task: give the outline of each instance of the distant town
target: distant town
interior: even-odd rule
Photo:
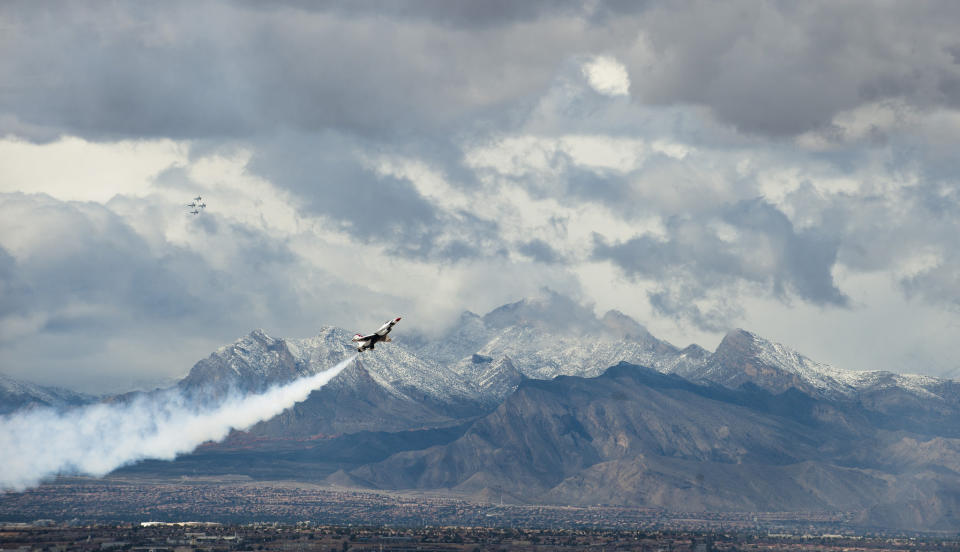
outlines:
[[[871,551],[960,550],[960,540],[931,537],[865,537],[836,534],[800,535],[730,531],[710,533],[691,531],[663,531],[568,528],[541,529],[525,528],[451,526],[417,528],[318,525],[305,521],[294,524],[223,524],[207,522],[150,522],[115,524],[56,524],[50,521],[39,520],[33,523],[0,523],[0,550],[35,551],[102,551],[173,552],[250,550],[263,551],[415,551],[426,552],[495,551],[610,550],[695,552],[757,550],[769,551],[790,550],[844,551]]]
[[[584,507],[506,504],[495,500],[483,504],[447,496],[406,493],[387,493],[328,488],[303,483],[193,480],[140,482],[111,479],[64,478],[25,492],[0,495],[0,521],[6,525],[3,549],[17,548],[31,539],[54,538],[69,540],[70,527],[98,527],[97,534],[110,535],[143,527],[187,521],[245,527],[251,524],[278,523],[288,526],[339,526],[396,528],[457,527],[486,528],[483,539],[494,539],[497,530],[525,528],[523,540],[539,531],[568,540],[580,530],[585,534],[620,535],[641,532],[671,533],[671,540],[689,539],[691,535],[733,535],[770,538],[777,534],[788,540],[825,539],[830,542],[867,538],[903,538],[906,547],[913,539],[944,538],[936,541],[938,547],[955,545],[960,535],[908,534],[856,527],[854,513],[792,512],[671,512],[650,508],[628,508],[602,505]],[[145,529],[135,529],[138,538],[154,534]],[[118,542],[132,542],[130,537],[115,536]],[[37,529],[47,525],[61,529]]]

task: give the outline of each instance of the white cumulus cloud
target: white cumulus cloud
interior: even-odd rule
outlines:
[[[590,85],[599,93],[611,96],[629,95],[630,81],[628,73],[624,65],[614,58],[606,56],[598,56],[583,64],[582,69]]]

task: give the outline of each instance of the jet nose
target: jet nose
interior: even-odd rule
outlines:
[[[395,322],[399,322],[401,319],[401,317],[397,317],[395,320]]]

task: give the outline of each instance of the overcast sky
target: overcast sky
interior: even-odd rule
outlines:
[[[711,350],[731,328],[746,328],[835,366],[960,377],[960,34],[960,4],[953,2],[540,2],[427,0],[420,2],[3,2],[0,6],[0,372],[13,376],[91,391],[112,391],[170,381],[216,348],[260,326],[274,336],[307,337],[323,324],[361,331],[399,314],[414,331],[440,333],[466,309],[480,312],[552,289],[598,312],[617,308],[680,347],[695,342]],[[184,204],[199,193],[209,205],[200,216],[188,216]]]

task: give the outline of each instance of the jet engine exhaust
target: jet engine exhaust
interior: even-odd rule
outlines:
[[[177,389],[138,396],[124,404],[98,403],[66,411],[49,408],[34,408],[0,417],[0,491],[22,491],[58,474],[80,474],[102,476],[119,467],[144,459],[173,460],[177,455],[190,452],[204,442],[223,440],[232,429],[245,429],[261,421],[269,419],[307,398],[311,392],[324,386],[355,359],[355,354],[327,370],[270,388],[263,393],[231,397],[209,408],[191,406]]]

